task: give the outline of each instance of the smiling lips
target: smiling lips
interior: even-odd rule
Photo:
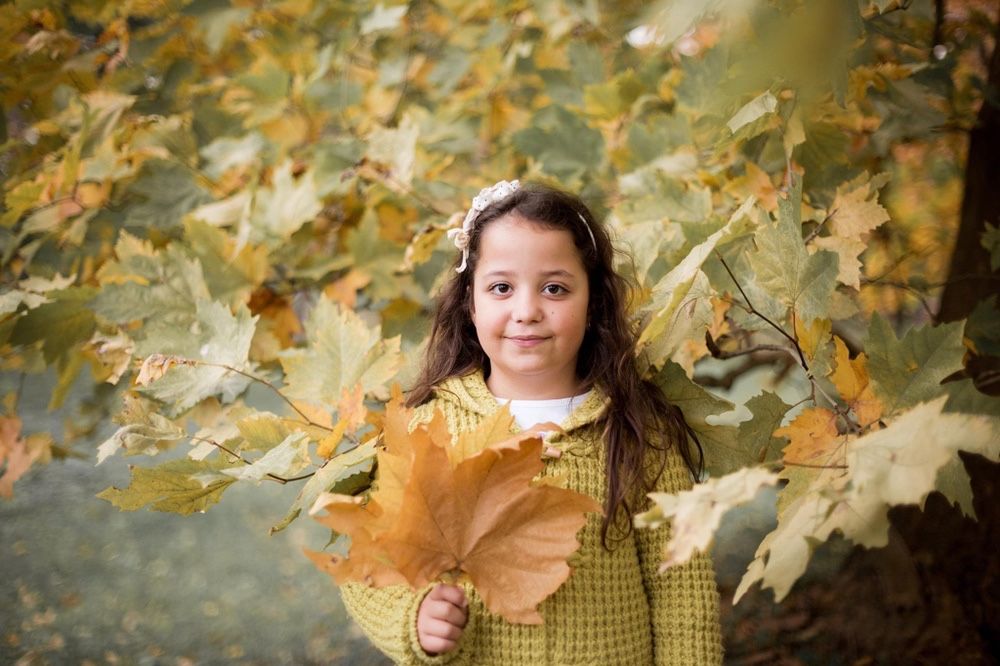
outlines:
[[[511,341],[516,345],[520,347],[531,347],[536,346],[547,340],[547,337],[530,335],[524,335],[522,336],[507,336],[507,339]]]

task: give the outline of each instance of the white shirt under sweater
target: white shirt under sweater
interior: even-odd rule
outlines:
[[[574,409],[585,401],[589,393],[565,398],[538,400],[514,400],[503,398],[496,398],[501,405],[509,403],[509,408],[520,430],[526,430],[539,423],[553,423],[560,425],[567,419]]]

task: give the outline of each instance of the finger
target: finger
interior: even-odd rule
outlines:
[[[548,446],[543,453],[542,456],[543,459],[556,459],[560,458],[562,454],[561,450],[553,446]]]
[[[426,607],[427,616],[434,619],[445,621],[460,627],[464,626],[467,618],[467,613],[466,609],[456,606],[448,601],[436,600],[428,600]]]
[[[461,607],[467,606],[466,596],[464,590],[460,587],[452,585],[440,584],[431,590],[429,596],[434,599],[444,600],[456,606]]]
[[[430,636],[421,635],[419,639],[422,649],[430,655],[435,655],[445,653],[455,649],[457,644],[456,641]]]
[[[447,640],[456,641],[460,638],[463,632],[463,628],[445,621],[433,619],[428,619],[422,626],[422,630],[425,635]]]

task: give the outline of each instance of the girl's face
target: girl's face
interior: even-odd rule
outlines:
[[[576,370],[577,356],[586,330],[589,293],[588,278],[570,231],[548,229],[518,217],[506,215],[491,222],[481,236],[478,261],[473,276],[472,318],[480,344],[492,363],[487,385],[496,397],[515,399],[546,399],[574,396],[580,391]]]

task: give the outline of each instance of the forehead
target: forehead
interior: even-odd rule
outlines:
[[[529,269],[546,270],[560,269],[575,273],[585,274],[585,269],[572,235],[568,230],[548,227],[521,217],[506,215],[489,223],[480,238],[476,273],[498,270]]]

